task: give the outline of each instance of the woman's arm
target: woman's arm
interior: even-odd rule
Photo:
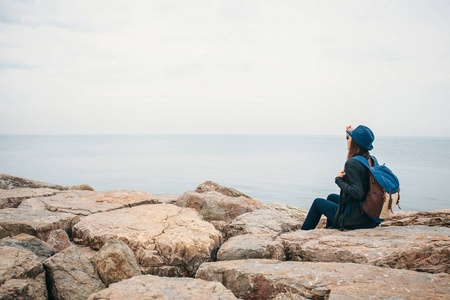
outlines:
[[[346,162],[344,170],[345,175],[348,181],[348,183],[344,181],[342,177],[339,176],[335,178],[335,182],[339,187],[341,189],[349,196],[353,199],[360,201],[362,201],[364,196],[364,192],[362,180],[361,173],[364,167],[358,161],[350,159]]]

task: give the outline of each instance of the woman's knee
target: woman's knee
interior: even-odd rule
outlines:
[[[339,198],[341,197],[337,194],[330,194],[329,196],[328,194],[327,200],[335,203],[339,203]]]
[[[321,198],[317,198],[313,201],[313,205],[317,206],[321,205],[324,201],[326,201],[325,199]]]

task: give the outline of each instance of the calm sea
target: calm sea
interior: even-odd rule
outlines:
[[[65,185],[89,184],[97,190],[114,190],[127,189],[158,193],[181,193],[191,190],[204,181],[211,180],[225,186],[233,187],[264,203],[279,202],[308,209],[314,198],[325,197],[330,193],[337,193],[338,189],[334,182],[335,175],[343,168],[346,155],[346,141],[344,136],[263,135],[105,135],[101,136],[0,136],[0,173]],[[371,153],[376,156],[380,163],[384,163],[399,176],[401,190],[400,206],[405,210],[431,210],[449,208],[450,182],[450,138],[377,137],[374,143],[374,149]]]

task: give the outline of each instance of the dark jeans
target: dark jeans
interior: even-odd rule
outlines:
[[[338,209],[339,201],[340,196],[336,194],[330,194],[327,199],[319,198],[315,199],[301,228],[303,230],[308,230],[315,229],[320,220],[322,214],[327,217],[327,221],[326,226],[327,228],[331,226],[333,222],[336,213]]]

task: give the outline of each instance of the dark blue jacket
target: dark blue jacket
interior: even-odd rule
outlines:
[[[339,207],[335,216],[332,227],[340,230],[347,229],[352,229],[373,228],[379,225],[363,212],[359,203],[365,199],[369,189],[369,170],[360,162],[350,158],[345,164],[344,171],[346,175],[343,180],[341,177],[336,177],[335,181],[341,190],[340,195]],[[369,159],[368,155],[364,158]]]

